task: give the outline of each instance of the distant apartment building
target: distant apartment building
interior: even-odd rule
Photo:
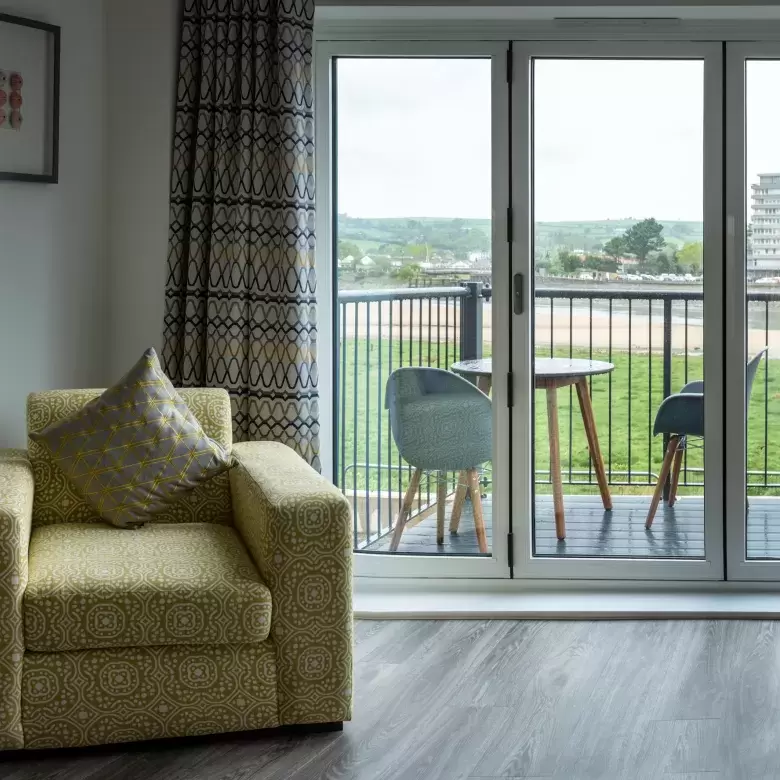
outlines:
[[[759,174],[759,183],[751,186],[752,191],[751,216],[747,250],[747,271],[751,278],[780,275],[780,173]]]

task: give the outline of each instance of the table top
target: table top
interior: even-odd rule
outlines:
[[[569,377],[583,377],[608,373],[614,370],[614,364],[604,361],[562,358],[536,358],[534,370],[536,379],[547,379]],[[456,362],[451,366],[451,370],[457,374],[471,376],[492,376],[492,357]]]
[[[545,379],[569,377],[584,377],[609,373],[614,370],[614,364],[604,361],[562,358],[535,358],[535,378],[540,379]]]

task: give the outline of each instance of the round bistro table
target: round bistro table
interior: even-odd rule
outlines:
[[[609,362],[579,359],[557,358],[535,358],[535,389],[546,390],[550,457],[550,471],[553,488],[554,511],[557,539],[562,540],[566,537],[561,469],[557,393],[559,388],[575,385],[589,448],[604,508],[609,511],[613,508],[603,460],[600,449],[588,384],[588,377],[609,373],[614,370],[614,365]],[[453,372],[468,378],[474,379],[478,388],[489,395],[492,385],[492,358],[459,361],[450,367]]]

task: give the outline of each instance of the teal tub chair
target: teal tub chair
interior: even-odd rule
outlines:
[[[689,437],[704,437],[704,383],[701,379],[686,384],[679,393],[667,397],[659,406],[654,423],[653,435],[666,434],[670,436],[661,470],[658,479],[646,521],[646,528],[650,529],[663,493],[664,485],[671,469],[671,479],[668,503],[670,507],[675,503],[683,454],[687,446]],[[746,405],[749,402],[755,377],[761,361],[769,349],[765,346],[747,364],[745,373],[746,387]]]
[[[446,472],[458,472],[458,481],[450,523],[450,533],[457,533],[461,513],[467,490],[471,492],[478,545],[481,553],[488,554],[488,546],[481,503],[479,467],[492,458],[492,410],[490,398],[465,379],[442,369],[419,367],[405,367],[393,371],[387,382],[385,404],[390,413],[391,431],[400,455],[414,470],[395,524],[390,550],[396,551],[411,513],[414,497],[418,490],[423,471],[437,472],[437,544],[444,543],[444,516],[446,500]]]

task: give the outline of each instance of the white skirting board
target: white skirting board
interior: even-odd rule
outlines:
[[[354,613],[356,618],[371,619],[617,619],[780,619],[780,593],[768,590],[774,585],[762,586],[761,591],[695,591],[669,590],[625,592],[623,588],[601,589],[588,592],[540,591],[490,592],[459,589],[426,589],[417,585],[407,588],[395,585],[387,589],[372,585],[362,588],[359,583],[355,588]]]

